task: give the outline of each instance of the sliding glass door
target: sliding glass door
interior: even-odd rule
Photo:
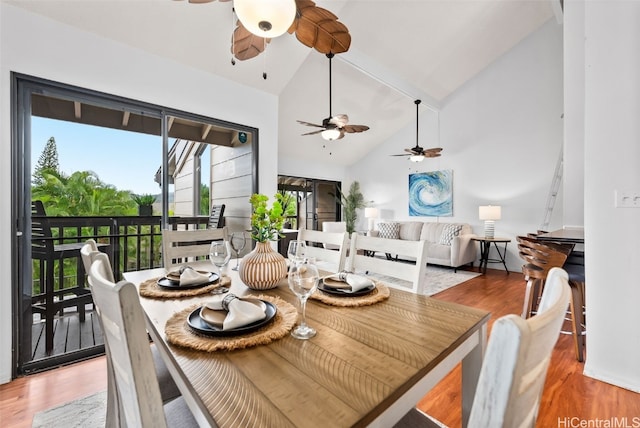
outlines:
[[[13,179],[12,214],[15,232],[13,284],[14,318],[18,324],[14,330],[16,374],[44,369],[105,352],[101,332],[86,285],[78,247],[88,239],[96,240],[101,250],[108,254],[117,280],[123,272],[162,266],[161,233],[163,228],[207,227],[211,205],[226,204],[225,219],[230,228],[248,229],[250,213],[249,195],[257,190],[257,129],[74,87],[16,74],[13,79],[12,175]]]

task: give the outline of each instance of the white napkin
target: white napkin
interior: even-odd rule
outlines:
[[[340,289],[346,292],[356,292],[371,286],[374,285],[373,281],[366,277],[359,275],[350,273],[340,272],[340,273],[333,275],[327,279],[335,280],[331,282],[324,281],[324,285],[329,288]],[[333,282],[335,281],[340,281],[341,282]]]
[[[228,312],[225,318],[222,326],[223,330],[228,330],[241,327],[266,318],[265,306],[246,300],[241,299],[231,293],[224,293],[226,294],[215,295],[212,300],[208,301],[204,306],[210,309],[220,311],[227,310]]]
[[[181,286],[188,285],[197,284],[201,284],[205,283],[209,281],[210,273],[201,273],[194,269],[190,267],[186,267],[180,274],[180,280],[179,282]]]

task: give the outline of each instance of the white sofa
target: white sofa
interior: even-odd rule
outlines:
[[[473,265],[477,258],[477,248],[475,242],[471,238],[475,236],[470,225],[465,223],[429,222],[415,221],[380,221],[378,225],[378,230],[374,231],[371,235],[393,239],[412,240],[427,240],[427,263],[453,267],[454,269],[467,264]]]

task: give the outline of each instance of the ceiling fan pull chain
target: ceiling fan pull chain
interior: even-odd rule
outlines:
[[[267,67],[267,61],[266,42],[266,38],[263,38],[264,54],[263,59],[264,59],[263,74],[263,79],[265,80],[267,79],[267,75],[266,71]]]
[[[234,48],[235,50],[235,21],[236,23],[235,14],[235,10],[232,6],[231,12],[232,20],[232,27],[231,25],[232,33],[232,38],[231,43],[232,41],[232,46],[231,50],[232,54],[231,62],[232,66],[236,65]]]

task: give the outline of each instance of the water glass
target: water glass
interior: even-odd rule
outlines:
[[[291,334],[294,338],[301,339],[308,339],[316,335],[316,330],[306,324],[306,302],[310,295],[316,290],[319,279],[319,274],[316,266],[305,259],[298,258],[291,261],[291,265],[288,277],[288,284],[293,293],[296,294],[300,302],[301,314],[301,323],[293,329]]]
[[[210,261],[218,268],[218,272],[221,278],[222,277],[223,269],[229,261],[231,256],[231,251],[229,241],[213,241],[211,244],[209,253]]]
[[[306,243],[303,241],[293,240],[289,242],[287,256],[288,254],[288,259],[292,262],[299,259],[304,259],[306,255]]]
[[[230,239],[230,243],[231,247],[236,254],[236,266],[231,269],[237,271],[239,268],[239,253],[245,248],[246,244],[246,237],[244,232],[232,232]]]

